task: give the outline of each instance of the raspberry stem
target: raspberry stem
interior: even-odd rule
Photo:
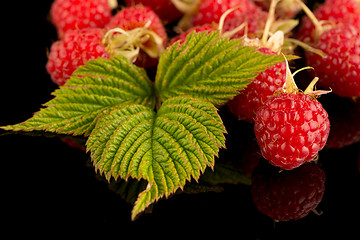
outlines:
[[[323,22],[318,20],[311,10],[300,0],[296,0],[297,2],[301,7],[306,14],[314,25],[315,27],[315,41],[317,41],[322,33],[325,31],[323,24]]]
[[[316,54],[324,58],[325,57],[327,56],[322,50],[318,49],[315,48],[310,46],[310,45],[303,42],[299,40],[291,38],[286,38],[285,42],[286,40],[289,43],[296,44],[294,45],[299,46],[309,52],[315,53]]]
[[[269,11],[268,18],[266,22],[262,38],[262,43],[265,45],[268,39],[269,34],[270,30],[270,28],[275,19],[275,12],[276,6],[280,0],[271,0]]]

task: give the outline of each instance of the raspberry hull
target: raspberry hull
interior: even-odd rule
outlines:
[[[263,157],[267,159],[270,163],[283,169],[289,170],[297,167],[305,162],[313,160],[324,146],[328,138],[330,125],[327,112],[323,108],[321,104],[308,95],[300,93],[295,94],[289,93],[282,93],[278,96],[275,96],[267,100],[262,107],[260,107],[255,117],[255,124],[254,128],[256,137],[262,153]]]

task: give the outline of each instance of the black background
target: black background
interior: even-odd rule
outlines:
[[[355,238],[359,236],[360,217],[359,176],[357,161],[359,150],[359,142],[339,150],[325,149],[320,152],[321,168],[325,171],[327,179],[324,197],[316,210],[324,212],[320,216],[310,213],[305,219],[274,224],[272,220],[258,212],[252,201],[248,185],[225,185],[222,193],[181,194],[156,203],[151,214],[144,214],[135,222],[130,221],[130,217],[132,206],[121,199],[119,195],[109,190],[107,183],[98,180],[93,169],[89,165],[89,156],[80,150],[69,147],[58,138],[36,137],[20,135],[0,136],[1,166],[1,205],[3,230],[8,230],[11,236],[23,234],[34,236],[54,236],[77,233],[103,236],[110,234],[118,238],[132,238],[139,235],[144,235],[162,238],[169,237],[186,237],[205,236],[220,233],[239,239],[270,239],[274,237],[287,239],[327,237],[332,235]],[[48,49],[56,38],[56,31],[48,20],[48,12],[52,1],[18,1],[4,7],[4,14],[9,8],[9,16],[2,14],[2,55],[2,73],[0,89],[0,125],[14,124],[26,120],[46,102],[51,99],[51,92],[58,87],[53,84],[45,69]]]

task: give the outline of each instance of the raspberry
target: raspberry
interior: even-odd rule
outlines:
[[[304,217],[308,215],[310,211],[314,211],[315,209],[321,201],[325,190],[325,173],[314,163],[308,163],[294,170],[278,172],[273,169],[255,169],[252,180],[251,192],[253,201],[260,212],[277,221],[281,221],[296,220]]]
[[[157,62],[167,43],[167,33],[160,19],[152,9],[148,7],[140,5],[135,6],[126,7],[114,15],[107,26],[108,31],[105,38],[104,44],[108,52],[112,55],[123,55],[138,66],[145,68],[156,66]]]
[[[321,104],[308,95],[303,93],[290,93],[284,92],[270,98],[258,110],[255,117],[255,127],[254,125],[255,134],[263,156],[266,159],[272,164],[282,168],[288,170],[298,167],[305,162],[313,160],[324,146],[328,138],[330,126],[327,113],[323,108]]]
[[[69,30],[81,29],[86,28],[102,28],[110,21],[112,10],[109,4],[109,0],[55,0],[51,7],[50,11],[50,15],[53,23],[57,29],[59,38],[62,38],[65,32]]]
[[[243,23],[247,22],[247,37],[252,38],[259,37],[259,33],[262,33],[266,23],[266,21],[268,17],[268,13],[264,11],[257,7],[256,8],[254,7],[240,13],[236,13],[236,15],[232,14],[229,15],[226,19],[224,25],[224,32],[233,30],[234,29],[239,26]],[[245,29],[242,29],[232,36],[232,38],[239,38],[243,37],[245,33]]]
[[[257,109],[262,106],[265,101],[277,91],[281,89],[284,84],[286,79],[285,76],[286,75],[285,70],[285,62],[275,65],[262,72],[243,90],[232,100],[228,102],[228,107],[229,111],[233,114],[239,119],[244,119],[248,121],[252,122],[255,116]],[[276,54],[267,48],[261,48],[257,50],[265,54]]]
[[[101,42],[104,33],[103,29],[93,28],[77,30],[70,30],[66,32],[62,40],[55,42],[51,47],[46,68],[52,79],[57,85],[63,85],[75,70],[89,60],[101,57],[104,58],[109,58],[109,56]]]
[[[167,34],[165,29],[160,19],[156,13],[150,8],[145,6],[138,5],[138,6],[127,7],[123,9],[113,16],[107,26],[107,28],[111,29],[116,28],[120,28],[126,31],[131,30],[137,28],[142,28],[149,22],[151,23],[146,29],[153,31],[163,39],[163,45],[166,45],[167,38]]]
[[[191,21],[194,26],[198,25],[209,24],[214,23],[212,22],[218,23],[222,14],[229,9],[233,8],[237,6],[242,6],[229,15],[229,19],[230,18],[248,11],[252,11],[259,8],[250,0],[203,0],[200,4],[197,13],[193,16]]]
[[[178,10],[172,2],[173,1],[165,0],[125,0],[126,5],[128,6],[132,6],[136,4],[142,4],[142,5],[150,7],[159,17],[159,18],[165,22],[171,22],[175,20],[180,18],[183,14]]]
[[[360,3],[356,0],[328,0],[313,12],[315,16],[318,20],[326,21],[331,24],[352,25],[356,28],[360,30]],[[298,36],[302,41],[309,42],[314,42],[315,34],[315,27],[309,17],[306,16],[303,20],[301,24],[300,28],[298,32]]]
[[[223,37],[236,38],[242,38],[245,32],[244,25],[241,30],[237,29],[244,23],[247,23],[247,36],[255,37],[255,33],[261,32],[265,24],[268,14],[264,12],[259,8],[254,8],[244,9],[240,8],[233,8],[229,14],[227,11],[228,9],[220,16],[218,22],[214,22],[197,25],[191,28],[179,35],[175,37],[170,41],[170,45],[176,41],[181,39],[182,44],[185,40],[186,36],[192,31],[199,32],[211,32],[219,29]],[[237,9],[241,9],[245,12],[238,12]],[[221,26],[222,30],[218,28]]]
[[[204,25],[193,27],[188,30],[185,32],[181,33],[181,34],[176,36],[172,38],[169,44],[170,45],[176,42],[176,41],[180,41],[180,44],[182,44],[185,42],[186,38],[190,33],[194,31],[198,33],[202,32],[206,32],[209,33],[216,30],[216,28],[214,25],[210,24],[204,24]]]
[[[314,47],[323,51],[327,56],[323,58],[320,56],[311,52],[306,52],[307,65],[314,67],[320,79],[319,81],[319,85],[325,88],[331,88],[335,94],[344,97],[355,97],[360,96],[360,33],[356,28],[350,25],[339,25],[328,30],[322,33],[318,41],[314,46]]]

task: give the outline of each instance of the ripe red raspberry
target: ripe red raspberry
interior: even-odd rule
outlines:
[[[204,25],[193,27],[188,30],[187,31],[180,34],[176,36],[171,39],[169,45],[170,45],[176,42],[176,41],[180,41],[180,44],[184,43],[186,39],[186,38],[191,32],[195,31],[196,33],[205,32],[209,33],[212,31],[214,31],[218,29],[212,24],[204,24]]]
[[[318,84],[324,88],[331,88],[335,94],[344,97],[356,97],[360,96],[360,32],[354,27],[350,25],[340,25],[323,32],[318,41],[312,46],[323,51],[327,55],[324,58],[311,52],[306,52],[307,65],[314,67],[320,80]]]
[[[264,11],[257,7],[250,8],[243,12],[234,14],[230,14],[225,20],[224,27],[224,32],[230,31],[236,28],[243,23],[247,24],[246,32],[247,30],[247,37],[252,38],[260,37],[263,31],[268,17],[268,13]],[[245,32],[245,28],[232,35],[232,38],[240,38],[244,36]]]
[[[123,55],[140,67],[148,68],[156,65],[157,61],[167,44],[167,33],[160,19],[152,9],[148,7],[140,5],[135,6],[126,7],[113,16],[107,26],[108,31],[106,35],[104,43],[107,50],[111,55]]]
[[[328,138],[330,125],[327,113],[319,102],[308,95],[303,93],[295,93],[297,94],[283,92],[276,96],[269,98],[258,110],[255,117],[255,124],[254,128],[256,137],[262,153],[263,157],[269,161],[270,163],[283,169],[289,170],[297,167],[305,162],[313,160],[324,146]]]
[[[333,25],[337,24],[346,25],[352,25],[360,31],[360,5],[359,1],[355,0],[327,0],[313,12],[315,16],[318,20],[325,21]],[[310,18],[306,16],[302,21],[298,34],[299,39],[306,42],[314,42],[316,37],[316,32],[315,27]]]
[[[57,29],[59,38],[62,38],[65,32],[69,30],[81,29],[86,28],[102,28],[110,21],[112,10],[109,4],[109,0],[55,0],[51,7],[50,11],[50,15],[53,23]]]
[[[173,1],[165,0],[125,0],[126,5],[129,6],[133,6],[137,4],[142,4],[142,5],[150,7],[159,17],[159,18],[165,22],[171,22],[177,19],[178,19],[183,15],[176,7],[172,2]]]
[[[218,23],[222,14],[229,9],[239,6],[241,6],[229,15],[229,19],[233,17],[248,11],[253,13],[254,9],[259,9],[252,1],[248,0],[202,0],[198,8],[197,13],[193,16],[191,21],[194,26],[198,25],[209,24],[214,23],[212,22]]]
[[[253,201],[260,212],[277,221],[297,220],[306,216],[318,206],[322,199],[325,189],[325,173],[314,163],[308,163],[294,170],[278,172],[273,169],[255,169],[252,180],[251,192]]]
[[[170,41],[170,45],[177,41],[181,39],[181,43],[183,43],[189,33],[193,31],[198,32],[209,32],[219,30],[224,37],[235,38],[239,38],[243,37],[245,32],[245,28],[244,23],[247,23],[247,36],[256,37],[255,33],[261,33],[265,25],[268,15],[266,12],[262,12],[260,8],[250,8],[244,12],[236,12],[239,8],[235,8],[229,13],[226,11],[221,15],[218,22],[206,23],[201,25],[197,25],[191,28],[179,35],[175,37]],[[220,25],[222,29],[219,29]],[[243,29],[238,29],[241,27]]]
[[[285,82],[286,78],[286,66],[285,62],[275,65],[262,72],[243,90],[235,98],[228,102],[227,106],[230,112],[235,115],[239,119],[243,119],[251,122],[255,120],[254,119],[257,109],[270,97],[277,91],[281,89]],[[261,48],[257,50],[265,54],[276,54],[267,48]]]
[[[150,8],[145,6],[138,5],[136,6],[126,7],[113,16],[107,26],[108,29],[120,28],[126,31],[135,29],[136,28],[144,28],[149,21],[150,25],[146,29],[153,31],[163,39],[163,45],[166,45],[167,38],[167,34],[165,29],[160,19],[156,13]]]
[[[102,29],[96,28],[88,28],[90,29],[72,30],[67,31],[61,40],[54,42],[51,47],[46,68],[52,79],[57,85],[63,85],[69,79],[71,75],[79,66],[83,65],[86,61],[100,57],[105,58],[109,58],[109,56],[101,42],[104,32]]]

